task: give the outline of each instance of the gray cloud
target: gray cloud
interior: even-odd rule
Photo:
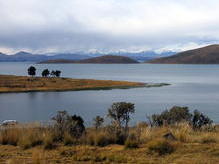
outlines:
[[[207,44],[217,43],[219,39],[219,12],[218,10],[219,2],[215,0],[210,1],[190,0],[158,0],[156,1],[146,0],[69,0],[15,0],[0,0],[0,4],[1,8],[0,13],[1,20],[0,31],[0,51],[8,52],[26,49],[30,51],[38,52],[55,51],[61,52],[72,51],[87,51],[92,49],[96,49],[102,51],[112,51],[125,50],[129,51],[136,50],[159,49],[161,50],[168,49],[186,49],[196,47]]]

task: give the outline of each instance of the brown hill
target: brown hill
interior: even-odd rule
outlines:
[[[41,62],[39,63],[42,64],[59,63],[86,63],[84,64],[88,63],[101,64],[132,64],[137,63],[139,62],[135,60],[128,57],[112,55],[104,55],[106,56],[95,57],[87,59],[79,60],[78,61],[72,60],[56,59],[58,60],[49,60]]]
[[[155,59],[146,62],[148,63],[152,63],[169,64],[219,64],[219,45],[211,45],[209,46],[208,46],[192,50],[182,52],[172,56]]]

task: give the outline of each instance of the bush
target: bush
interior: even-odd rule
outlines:
[[[73,116],[69,116],[67,120],[67,129],[70,135],[76,138],[77,138],[81,137],[85,130],[84,122],[82,118],[80,116],[74,115]]]
[[[168,125],[172,125],[180,123],[185,122],[189,123],[195,129],[200,129],[205,126],[210,127],[211,124],[212,126],[213,121],[207,116],[201,113],[197,110],[196,109],[192,115],[189,111],[188,108],[189,107],[183,107],[175,106],[170,109],[171,110],[166,110],[160,114],[154,114],[150,117],[147,117],[151,126],[159,126]]]
[[[113,143],[117,144],[124,145],[125,142],[127,138],[127,134],[126,131],[122,130],[124,129],[118,128],[119,127],[112,125],[110,125],[106,127],[106,131],[107,135],[111,136],[111,138],[113,142]]]
[[[171,110],[166,110],[160,114],[153,114],[150,121],[153,127],[154,126],[162,126],[166,124],[168,125],[177,123],[185,121],[186,122],[190,122],[191,118],[192,118],[192,114],[189,113],[188,107],[183,107],[175,106],[170,109]]]
[[[202,127],[211,125],[213,122],[209,117],[201,113],[197,110],[195,110],[193,115],[192,124],[194,129],[201,129]]]
[[[71,116],[65,111],[58,111],[57,115],[51,119],[55,121],[54,129],[57,139],[58,140],[63,141],[64,135],[65,133],[69,133],[72,137],[78,138],[81,137],[85,130],[84,122],[82,118],[79,116],[75,115]]]
[[[159,140],[151,141],[148,146],[149,152],[154,152],[159,154],[160,155],[170,154],[170,153],[174,152],[175,148],[169,141],[162,139],[163,140]]]

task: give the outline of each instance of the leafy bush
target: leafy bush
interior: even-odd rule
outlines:
[[[148,146],[149,152],[154,152],[159,154],[160,155],[170,154],[170,153],[174,152],[175,148],[169,141],[163,139],[161,140],[155,140],[150,142]]]
[[[175,106],[170,109],[171,110],[166,110],[160,114],[154,114],[150,117],[148,117],[149,121],[149,124],[150,122],[151,126],[155,126],[172,125],[177,123],[186,122],[190,124],[191,124],[194,129],[201,129],[202,127],[211,125],[213,122],[209,117],[201,113],[197,110],[195,110],[193,114],[190,113],[188,109],[188,107],[183,107]]]
[[[83,133],[85,130],[84,122],[82,118],[79,116],[75,115],[71,116],[65,111],[58,111],[57,115],[51,119],[55,121],[54,130],[56,134],[57,138],[57,140],[63,141],[64,134],[67,132],[68,133],[73,137],[77,138],[81,137]]]
[[[85,130],[84,122],[82,118],[80,116],[74,115],[73,116],[69,116],[66,123],[67,125],[67,130],[71,136],[78,138],[82,136],[82,135]]]
[[[188,107],[183,107],[175,106],[170,109],[171,110],[166,110],[160,114],[153,114],[151,117],[151,124],[154,126],[161,126],[166,124],[168,125],[177,123],[185,121],[190,121],[192,117],[192,114],[189,113]]]
[[[111,136],[111,137],[113,141],[113,143],[117,144],[124,145],[125,142],[127,138],[127,135],[126,131],[125,131],[117,126],[113,125],[110,125],[106,127],[106,134],[110,136]]]
[[[211,125],[213,122],[209,117],[201,113],[197,110],[195,110],[193,115],[192,124],[194,129],[199,129],[204,126]]]

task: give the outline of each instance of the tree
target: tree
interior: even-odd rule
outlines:
[[[61,73],[61,71],[59,70],[55,70],[57,71],[52,70],[51,75],[51,76],[56,77],[60,77]]]
[[[56,75],[55,71],[53,69],[50,74],[51,76],[55,77]]]
[[[104,122],[104,118],[100,117],[101,116],[96,116],[93,120],[93,124],[96,129],[97,129],[102,126],[103,122]]]
[[[125,128],[125,130],[126,132],[128,128],[128,124],[130,120],[130,114],[133,114],[135,112],[135,108],[134,104],[125,102],[117,102],[112,104],[111,108],[108,109],[108,117],[112,119],[112,123],[119,127],[120,128]]]
[[[32,76],[32,77],[36,75],[36,68],[34,66],[30,66],[28,69],[28,75]]]
[[[67,120],[69,116],[67,112],[68,111],[58,111],[56,115],[57,116],[52,117],[52,120],[56,122],[55,123],[54,128],[57,135],[58,136],[56,136],[58,140],[62,140],[63,138],[64,133],[66,130],[67,124]]]
[[[47,69],[44,69],[41,74],[42,74],[42,77],[48,77],[50,73],[51,72]]]
[[[60,70],[56,70],[55,73],[56,77],[60,77],[61,73],[61,71]]]

